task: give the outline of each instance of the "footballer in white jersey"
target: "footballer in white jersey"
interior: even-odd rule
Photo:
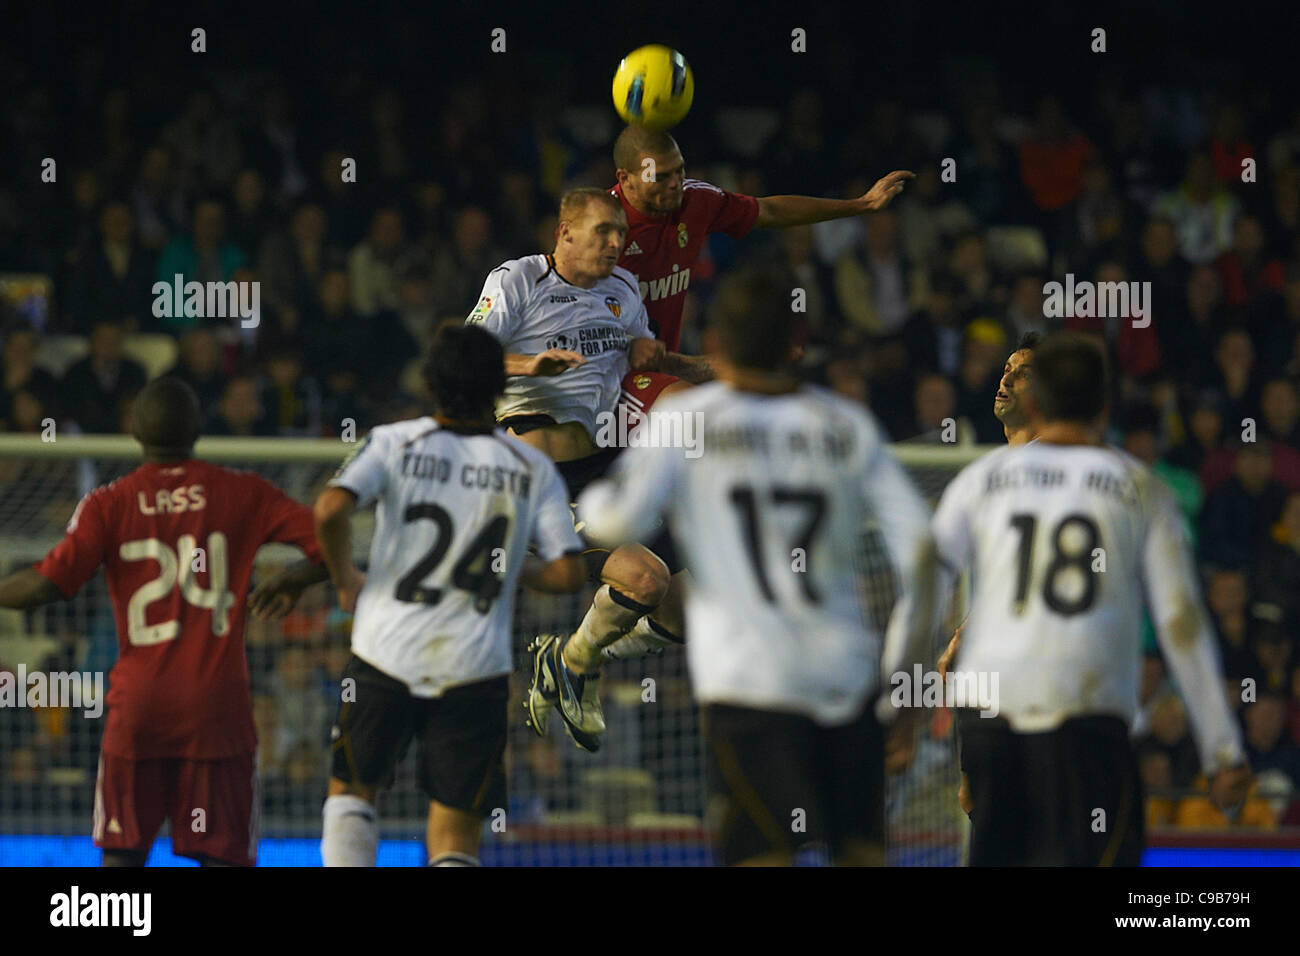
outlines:
[[[557,271],[554,256],[538,254],[504,262],[488,275],[477,304],[465,322],[481,326],[498,338],[507,354],[538,354],[551,350],[566,350],[585,359],[557,376],[510,376],[497,407],[497,419],[508,426],[512,418],[533,415],[548,415],[554,423],[579,422],[595,443],[599,426],[597,415],[615,411],[621,392],[621,381],[630,369],[628,348],[635,339],[653,339],[634,276],[616,265],[609,276],[599,278],[589,287],[573,284]]]
[[[592,485],[579,500],[579,514],[589,538],[612,541],[648,534],[656,516],[664,512],[695,576],[686,605],[689,670],[712,754],[713,826],[725,862],[788,863],[804,840],[826,840],[839,862],[883,861],[883,744],[871,705],[879,689],[880,638],[860,598],[859,558],[870,519],[879,523],[892,558],[909,571],[928,536],[929,510],[886,445],[882,431],[866,409],[820,388],[800,385],[788,371],[792,350],[789,292],[775,276],[747,271],[728,278],[714,306],[710,338],[721,380],[658,402],[660,415],[697,417],[702,427],[698,458],[678,448],[635,445],[616,463],[610,479]],[[806,810],[806,833],[792,833],[788,822],[797,810]]]
[[[1223,800],[1244,797],[1241,734],[1224,700],[1214,635],[1200,600],[1196,569],[1180,512],[1168,488],[1137,459],[1100,443],[1105,417],[1105,360],[1099,349],[1087,339],[1063,334],[1046,337],[1034,351],[1033,395],[1041,417],[1035,441],[993,452],[968,466],[947,486],[933,519],[934,558],[946,573],[937,596],[919,582],[897,606],[890,623],[885,659],[886,680],[923,660],[930,619],[956,573],[971,568],[973,585],[958,664],[948,675],[953,687],[989,687],[995,691],[958,711],[973,804],[971,865],[1138,865],[1143,841],[1143,798],[1128,730],[1137,710],[1143,608],[1149,607],[1163,654],[1186,700],[1203,767]]]
[[[377,841],[374,802],[378,790],[390,785],[407,742],[418,739],[421,779],[431,802],[427,841],[431,865],[475,865],[481,820],[505,801],[504,763],[513,602],[517,582],[548,591],[577,591],[585,577],[565,487],[552,461],[493,425],[493,404],[504,385],[504,354],[498,342],[480,329],[445,327],[435,338],[423,373],[438,410],[434,416],[376,427],[315,503],[317,535],[344,611],[354,611],[351,658],[344,672],[344,691],[333,733],[333,758],[322,845],[325,865],[373,865]],[[365,578],[353,564],[350,527],[352,513],[374,501],[377,517]]]
[[[671,354],[652,336],[634,277],[616,265],[627,231],[627,219],[619,200],[602,190],[581,188],[568,191],[561,199],[554,254],[508,261],[488,276],[480,301],[466,322],[489,330],[504,346],[507,387],[497,409],[499,423],[555,461],[573,502],[588,483],[604,474],[625,443],[626,421],[616,415],[624,376],[631,369],[668,372],[693,381],[709,375],[706,361]],[[600,584],[579,628],[569,634],[541,634],[529,648],[534,656],[534,677],[527,701],[529,725],[545,736],[552,709],[560,711],[566,730],[579,746],[592,752],[600,748],[604,725],[598,689],[603,660],[631,644],[631,653],[682,642],[678,561],[670,538],[663,532],[647,546],[615,542],[611,548],[587,548],[588,574]]]

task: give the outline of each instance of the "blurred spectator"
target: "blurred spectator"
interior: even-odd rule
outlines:
[[[287,643],[281,650],[276,663],[272,686],[279,716],[279,742],[282,752],[288,755],[298,746],[305,744],[320,752],[327,739],[332,716],[324,691],[313,652],[308,646],[298,643]]]
[[[956,391],[950,379],[936,373],[926,373],[917,378],[914,395],[915,423],[909,434],[903,434],[898,438],[921,443],[965,443],[974,441],[973,430],[968,421],[956,419]]]
[[[1300,746],[1286,736],[1286,699],[1283,693],[1261,692],[1257,700],[1245,707],[1243,715],[1246,749],[1251,768],[1256,774],[1275,769],[1285,773],[1294,787],[1300,787]]]
[[[1202,488],[1195,472],[1158,458],[1157,416],[1155,409],[1149,405],[1138,405],[1129,409],[1123,419],[1124,435],[1123,448],[1146,465],[1170,487],[1186,520],[1190,538],[1194,545],[1196,538],[1196,519],[1200,512],[1203,502]]]
[[[299,134],[291,119],[292,111],[287,91],[280,85],[272,84],[263,93],[260,100],[260,123],[245,139],[245,155],[249,164],[259,170],[277,202],[289,203],[308,187]]]
[[[1158,750],[1166,755],[1168,761],[1170,785],[1176,788],[1185,788],[1191,785],[1197,776],[1199,763],[1195,744],[1189,733],[1185,706],[1175,694],[1167,693],[1154,703],[1150,711],[1150,725],[1148,733],[1137,745],[1139,749]]]
[[[1261,391],[1260,403],[1261,417],[1259,424],[1260,433],[1270,439],[1275,444],[1282,443],[1294,450],[1300,448],[1300,398],[1297,394],[1295,382],[1289,378],[1275,378],[1265,383]]]
[[[1043,289],[1046,279],[1040,274],[1026,272],[1016,276],[1011,285],[1005,323],[1012,339],[1018,341],[1026,334],[1032,332],[1042,335],[1051,330],[1050,320],[1044,316],[1044,298]]]
[[[967,320],[999,311],[997,300],[1001,292],[996,285],[996,278],[986,259],[984,240],[978,232],[971,231],[954,237],[948,257],[948,272],[957,282],[957,308]]]
[[[431,270],[427,262],[417,256],[410,256],[399,265],[398,286],[400,306],[397,317],[406,333],[416,345],[416,354],[421,355],[427,350],[431,342],[438,313],[433,300],[433,286]]]
[[[1243,215],[1235,222],[1232,248],[1219,257],[1216,263],[1222,278],[1225,304],[1230,308],[1244,308],[1258,302],[1262,296],[1280,294],[1284,286],[1284,275],[1282,263],[1278,258],[1269,256],[1265,246],[1265,236],[1259,220],[1251,215]]]
[[[432,294],[434,306],[442,313],[454,312],[467,315],[473,307],[489,271],[501,264],[507,256],[493,242],[490,219],[482,207],[470,206],[460,210],[454,218],[450,244],[440,249],[434,257]],[[549,252],[555,248],[553,240],[545,249]]]
[[[1258,152],[1245,138],[1245,121],[1240,107],[1231,103],[1223,103],[1215,112],[1211,127],[1210,154],[1213,161],[1216,180],[1226,186],[1232,186],[1241,182],[1244,160],[1256,158]]]
[[[1254,580],[1258,599],[1280,607],[1284,619],[1293,622],[1300,622],[1300,493],[1292,492],[1287,496],[1278,520],[1272,527],[1270,538],[1256,558]]]
[[[271,231],[274,217],[266,197],[265,183],[260,172],[256,169],[248,168],[239,172],[235,179],[231,192],[232,205],[227,233],[232,241],[242,252],[246,261],[253,262],[258,255],[265,236]]]
[[[1218,568],[1209,573],[1205,591],[1206,603],[1217,638],[1225,675],[1231,679],[1248,675],[1253,664],[1249,642],[1249,594],[1246,574],[1242,570]]]
[[[1264,542],[1285,501],[1286,489],[1272,479],[1272,460],[1270,447],[1266,441],[1244,444],[1237,452],[1234,475],[1208,493],[1201,518],[1202,534],[1200,545],[1201,558],[1208,563],[1225,568],[1243,568],[1250,565],[1257,550]]]
[[[376,212],[372,220],[368,238],[353,249],[348,258],[348,273],[351,291],[352,308],[361,316],[371,316],[383,309],[398,309],[401,303],[398,291],[397,264],[406,248],[401,212],[395,208],[384,208]]]
[[[984,444],[1001,444],[1005,442],[1005,435],[1001,424],[993,412],[993,403],[1010,349],[1004,330],[995,320],[985,318],[974,321],[966,329],[965,345],[957,385],[958,389],[957,412],[973,424],[977,442]]]
[[[1195,343],[1188,345],[1184,340],[1188,333],[1189,315],[1187,290],[1191,267],[1180,257],[1174,225],[1169,219],[1156,217],[1149,220],[1143,228],[1135,265],[1135,272],[1140,279],[1151,283],[1150,306],[1153,324],[1166,369],[1178,367],[1181,378],[1187,366],[1174,364],[1194,358]]]
[[[1156,213],[1171,220],[1174,224],[1183,258],[1194,264],[1208,264],[1229,248],[1232,242],[1233,228],[1239,209],[1238,200],[1216,183],[1214,164],[1208,152],[1193,152],[1187,161],[1185,178],[1177,189],[1161,197],[1156,206]]]
[[[321,433],[321,395],[319,386],[314,379],[304,376],[301,355],[297,349],[280,347],[270,350],[265,357],[266,384],[262,396],[262,404],[269,417],[274,433],[285,436],[319,437]]]
[[[929,162],[918,169],[916,180],[910,184],[896,205],[904,253],[909,260],[927,271],[942,266],[945,244],[950,237],[976,229],[979,225],[966,203],[962,199],[945,192],[937,166]]]
[[[1259,382],[1255,376],[1256,354],[1254,346],[1247,332],[1240,328],[1227,328],[1220,336],[1214,350],[1214,361],[1217,372],[1216,386],[1224,396],[1226,404],[1224,411],[1225,425],[1229,433],[1236,429],[1244,428],[1246,418],[1256,418],[1259,402]]]
[[[146,385],[147,375],[142,366],[122,354],[123,330],[120,321],[101,319],[95,323],[89,338],[89,354],[69,368],[63,377],[60,393],[62,411],[76,422],[82,432],[92,434],[113,434],[119,432],[119,405]]]
[[[200,87],[190,93],[183,113],[164,128],[160,140],[172,153],[184,189],[193,190],[196,185],[202,184],[209,188],[226,188],[230,186],[239,168],[241,149],[235,130],[211,90]]]
[[[280,332],[287,337],[297,337],[302,312],[312,310],[317,304],[317,286],[325,269],[341,260],[341,252],[327,243],[328,226],[324,212],[318,203],[304,201],[293,213],[288,229],[272,233],[262,245],[259,260],[259,272],[262,276],[264,301],[277,312],[282,326]]]
[[[889,210],[865,216],[865,239],[846,250],[835,264],[834,277],[837,309],[853,327],[870,335],[891,335],[899,332],[911,314],[925,303],[927,292],[927,277],[924,269],[906,260],[899,247],[897,216]]]
[[[158,324],[152,314],[152,288],[155,272],[153,256],[135,241],[133,216],[126,202],[114,201],[104,205],[99,217],[98,239],[84,248],[72,273],[67,305],[66,327],[68,331],[86,335],[97,318],[117,319],[137,330],[153,330]]]
[[[1282,609],[1276,605],[1256,603],[1253,608],[1251,635],[1251,661],[1247,675],[1254,680],[1258,691],[1284,695],[1289,691],[1290,679],[1290,664],[1293,652],[1294,642],[1282,617]]]
[[[1083,187],[1084,168],[1093,151],[1093,146],[1085,136],[1069,124],[1062,104],[1057,97],[1048,95],[1039,98],[1033,132],[1021,142],[1019,149],[1020,177],[1039,215],[1035,217],[1051,252],[1061,248],[1064,241],[1067,221],[1060,213],[1078,197]]]
[[[257,379],[250,375],[238,374],[226,379],[224,390],[206,429],[207,434],[217,436],[267,436],[275,434],[275,429],[262,406]]]
[[[161,250],[178,230],[185,217],[184,192],[177,186],[172,154],[168,148],[160,144],[147,149],[142,157],[139,174],[131,196],[132,207],[141,245],[149,251]]]
[[[997,117],[994,103],[984,98],[973,98],[964,111],[962,135],[956,154],[964,186],[963,191],[975,216],[983,225],[999,225],[1018,220],[1024,204],[1019,173],[1019,160],[1015,150],[999,138]]]
[[[1189,430],[1184,440],[1165,455],[1165,460],[1174,465],[1198,473],[1209,456],[1221,448],[1223,442],[1224,424],[1221,397],[1214,391],[1206,391],[1201,393],[1189,416]]]
[[[373,211],[359,193],[356,184],[343,181],[343,163],[350,156],[345,149],[333,148],[323,152],[320,162],[318,183],[303,197],[306,201],[318,206],[324,211],[328,225],[328,244],[343,249],[350,249],[363,239]]]
[[[196,281],[202,283],[231,281],[236,270],[243,268],[246,260],[240,248],[224,238],[224,224],[225,214],[222,202],[214,197],[201,197],[193,203],[193,221],[191,235],[174,238],[160,256],[156,269],[156,280],[172,286],[179,274],[181,284]],[[181,314],[166,317],[163,322],[171,331],[199,324],[199,317]]]
[[[24,395],[23,401],[34,400],[44,409],[52,410],[59,391],[58,382],[50,372],[35,363],[39,341],[37,335],[30,327],[19,326],[12,329],[5,338],[0,358],[3,365],[3,389],[0,393],[0,427],[17,430],[14,426],[15,415],[14,407],[17,396]]]
[[[221,347],[214,330],[207,326],[198,326],[188,330],[180,337],[178,361],[166,374],[179,378],[189,384],[198,397],[202,424],[200,428],[205,428],[225,390],[226,378],[222,360]]]
[[[964,347],[963,321],[957,307],[957,284],[947,273],[938,273],[931,283],[924,308],[910,319],[901,332],[909,355],[909,361],[915,369],[937,371],[953,379],[958,374]]]
[[[810,333],[815,337],[829,340],[839,326],[838,315],[834,308],[830,274],[815,256],[813,230],[810,225],[779,230],[783,267],[792,274],[794,285],[805,292],[805,317]]]

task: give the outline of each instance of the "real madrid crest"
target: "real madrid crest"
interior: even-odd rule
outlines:
[[[616,318],[620,316],[621,312],[621,306],[619,301],[616,297],[610,296],[605,296],[605,304],[609,310]]]
[[[677,227],[677,240],[680,248],[684,248],[688,245],[689,239],[687,228],[685,223],[679,223]]]

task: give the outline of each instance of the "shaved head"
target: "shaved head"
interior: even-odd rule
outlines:
[[[675,139],[665,131],[651,131],[639,125],[631,125],[626,127],[616,140],[613,156],[616,169],[639,175],[641,168],[641,160],[644,155],[657,156],[664,156],[678,149]]]
[[[148,384],[137,396],[132,409],[133,436],[144,446],[146,453],[155,452],[177,457],[187,457],[198,437],[199,403],[196,395],[189,385],[176,377],[162,377]]]

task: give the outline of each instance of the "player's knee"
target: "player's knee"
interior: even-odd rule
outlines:
[[[603,580],[624,595],[640,604],[653,607],[661,603],[668,591],[670,576],[667,566],[657,555],[640,545],[625,545],[615,552],[605,566]]]

